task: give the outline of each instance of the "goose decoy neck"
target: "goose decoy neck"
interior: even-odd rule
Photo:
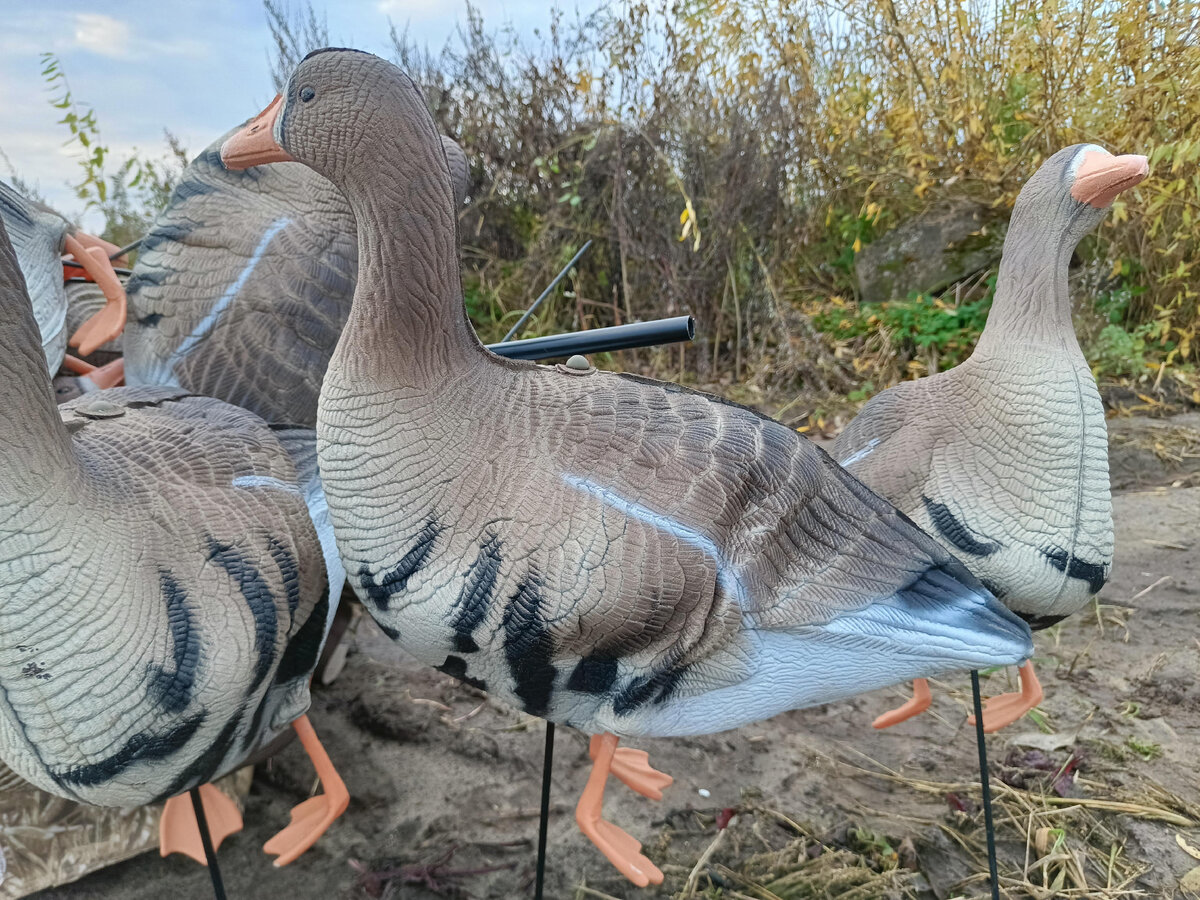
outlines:
[[[26,283],[7,233],[0,222],[0,402],[0,511],[10,500],[9,491],[18,491],[26,496],[31,487],[40,486],[44,478],[57,479],[63,470],[75,464],[70,438],[63,424],[53,397],[39,330],[26,287]]]
[[[1003,355],[1017,347],[1029,344],[1075,344],[1068,285],[1068,267],[1075,245],[1065,240],[1049,239],[1039,222],[1021,214],[1020,208],[1014,208],[1000,263],[992,306],[974,355]]]
[[[1115,196],[1142,181],[1148,172],[1147,158],[1134,155],[1114,156],[1095,144],[1069,146],[1050,157],[1023,187],[1014,206],[1000,264],[994,300],[975,355],[1002,355],[1033,345],[1079,351],[1072,320],[1068,278],[1069,262],[1078,242],[1104,219]]]
[[[357,222],[359,271],[351,313],[331,363],[331,373],[376,380],[386,374],[406,384],[435,384],[466,363],[488,355],[476,337],[465,311],[459,267],[455,195],[445,149],[418,88],[397,67],[373,55],[351,50],[330,50],[311,53],[294,72],[282,97],[224,144],[222,157],[230,167],[286,159],[303,162],[330,180],[345,195]]]

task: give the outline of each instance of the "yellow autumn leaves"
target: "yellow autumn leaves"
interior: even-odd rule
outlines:
[[[868,199],[901,220],[947,195],[965,195],[1002,209],[1010,206],[1025,179],[1055,150],[1076,142],[1096,142],[1118,153],[1144,153],[1152,158],[1152,177],[1115,204],[1109,224],[1100,230],[1098,254],[1111,260],[1137,260],[1139,292],[1128,313],[1130,326],[1151,325],[1158,338],[1174,346],[1172,362],[1197,362],[1200,322],[1200,120],[1200,2],[1122,3],[1096,0],[724,0],[684,15],[679,55],[705,74],[730,106],[759,111],[788,162],[798,195],[815,195],[844,209]]]

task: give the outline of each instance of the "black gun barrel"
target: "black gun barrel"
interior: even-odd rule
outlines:
[[[512,359],[537,360],[622,350],[680,342],[691,341],[695,333],[695,321],[690,315],[568,333],[486,345],[491,352]]]

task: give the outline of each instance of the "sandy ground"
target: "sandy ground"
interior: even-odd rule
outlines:
[[[572,808],[587,775],[586,740],[579,733],[560,728],[556,749],[547,897],[690,897],[683,887],[701,855],[718,837],[717,812],[728,807],[741,813],[696,874],[697,896],[753,897],[791,896],[982,896],[978,801],[976,746],[965,719],[969,697],[966,675],[936,683],[932,713],[883,733],[870,729],[871,718],[903,699],[900,687],[784,716],[737,731],[698,739],[643,741],[653,763],[677,779],[658,804],[611,783],[605,815],[639,838],[668,875],[663,888],[639,891],[621,879],[575,829]],[[1176,840],[1200,844],[1200,490],[1178,476],[1175,487],[1127,491],[1116,496],[1117,552],[1114,574],[1097,607],[1037,636],[1037,662],[1047,694],[1040,723],[1028,717],[989,740],[993,777],[1018,783],[1000,812],[1002,883],[1010,897],[1188,897],[1179,880],[1199,863]],[[230,898],[531,897],[544,726],[435,671],[411,665],[367,619],[340,679],[315,693],[311,717],[353,795],[347,814],[297,863],[277,871],[259,848],[312,787],[312,769],[295,743],[257,771],[243,832],[227,840],[219,856]],[[865,829],[899,852],[904,887],[777,895],[728,883],[742,859],[807,833],[813,846],[862,846],[863,836]],[[189,861],[147,854],[39,897],[204,899],[213,896],[206,871]],[[1074,753],[1081,760],[1077,779],[1059,779],[1067,800],[1037,787],[1037,765],[1058,771]],[[985,694],[1009,689],[1011,672],[985,677]]]

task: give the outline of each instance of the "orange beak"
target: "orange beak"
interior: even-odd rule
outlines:
[[[274,127],[283,104],[282,95],[276,95],[267,108],[224,142],[220,152],[223,164],[230,170],[240,170],[269,163],[295,160],[274,139]]]
[[[1139,155],[1127,155],[1115,156],[1095,150],[1087,152],[1077,171],[1071,193],[1075,199],[1099,209],[1107,208],[1118,194],[1138,184],[1148,175],[1149,169],[1147,157]]]

